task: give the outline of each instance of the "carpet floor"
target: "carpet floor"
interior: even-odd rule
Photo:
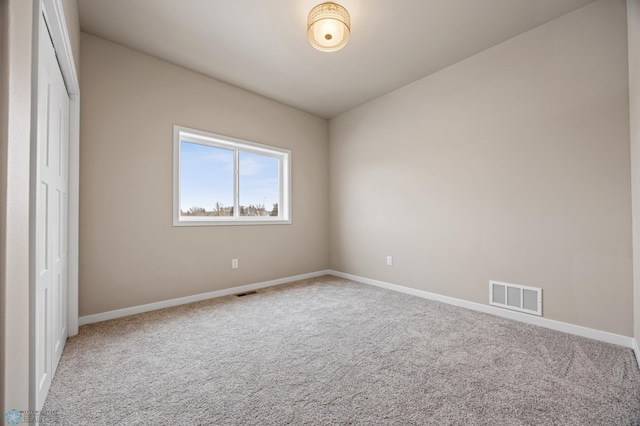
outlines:
[[[245,297],[230,296],[84,326],[77,336],[69,338],[43,410],[58,413],[52,423],[75,425],[311,425],[324,424],[385,425],[640,425],[640,374],[632,350],[333,277],[327,276],[261,290]]]

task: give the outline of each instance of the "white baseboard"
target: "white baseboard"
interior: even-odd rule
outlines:
[[[514,311],[505,310],[492,306],[441,295],[420,290],[397,285],[336,271],[328,270],[329,274],[362,283],[416,296],[498,316],[559,331],[630,348],[634,349],[637,358],[640,366],[640,349],[636,340],[630,337],[607,332],[531,315]]]
[[[555,330],[622,346],[633,349],[640,368],[640,347],[638,341],[634,338],[540,317],[512,311],[505,310],[492,306],[441,295],[385,282],[331,270],[326,270],[251,284],[205,293],[121,309],[79,317],[79,326],[180,305],[265,288],[329,274],[358,282],[453,305],[514,320]]]
[[[79,322],[80,326],[146,312],[190,303],[260,289],[270,287],[287,283],[329,274],[329,271],[319,271],[315,272],[273,280],[230,288],[221,290],[157,302],[99,313],[80,317]]]
[[[634,353],[639,367],[640,369],[640,348],[638,342],[639,341],[635,338],[632,339]]]

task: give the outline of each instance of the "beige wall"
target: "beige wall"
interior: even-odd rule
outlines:
[[[123,47],[83,33],[81,44],[81,80],[80,261],[80,316],[327,269],[328,265],[328,128],[327,121]],[[258,226],[172,227],[172,128],[175,124],[285,148],[292,150],[292,225]],[[239,258],[240,269],[231,270],[231,258]]]
[[[631,138],[631,157],[633,217],[633,243],[634,295],[634,337],[640,340],[640,0],[627,0],[629,71],[630,134]]]
[[[29,409],[29,206],[29,178],[31,123],[31,82],[32,1],[9,0],[2,2],[2,28],[3,36],[2,82],[3,90],[0,147],[0,194],[2,211],[0,215],[0,237],[2,261],[0,265],[0,283],[3,319],[1,336],[2,344],[2,394],[0,411],[4,417],[5,408]]]
[[[5,317],[6,291],[6,261],[5,257],[6,249],[6,214],[7,176],[6,171],[7,167],[8,121],[8,42],[8,2],[0,0],[0,213],[0,257],[0,328],[1,332],[0,343],[0,413],[6,412],[4,408],[5,398],[5,347],[6,321]]]
[[[629,336],[633,333],[628,89],[625,0],[601,0],[492,48],[344,114],[330,121],[331,269],[480,303],[488,303],[488,280],[496,280],[543,288],[544,317]],[[385,255],[394,255],[394,266],[385,266]]]

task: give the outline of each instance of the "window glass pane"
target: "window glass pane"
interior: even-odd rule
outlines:
[[[278,216],[279,190],[279,159],[272,157],[256,154],[244,152],[239,152],[239,216]]]
[[[234,151],[210,146],[181,141],[180,146],[180,216],[233,216],[234,180]]]

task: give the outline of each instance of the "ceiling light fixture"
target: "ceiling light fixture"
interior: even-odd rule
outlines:
[[[316,6],[310,11],[307,22],[308,36],[308,40],[313,47],[321,51],[329,52],[336,51],[345,46],[349,39],[350,35],[350,16],[347,10],[341,5],[331,2],[326,2]]]

